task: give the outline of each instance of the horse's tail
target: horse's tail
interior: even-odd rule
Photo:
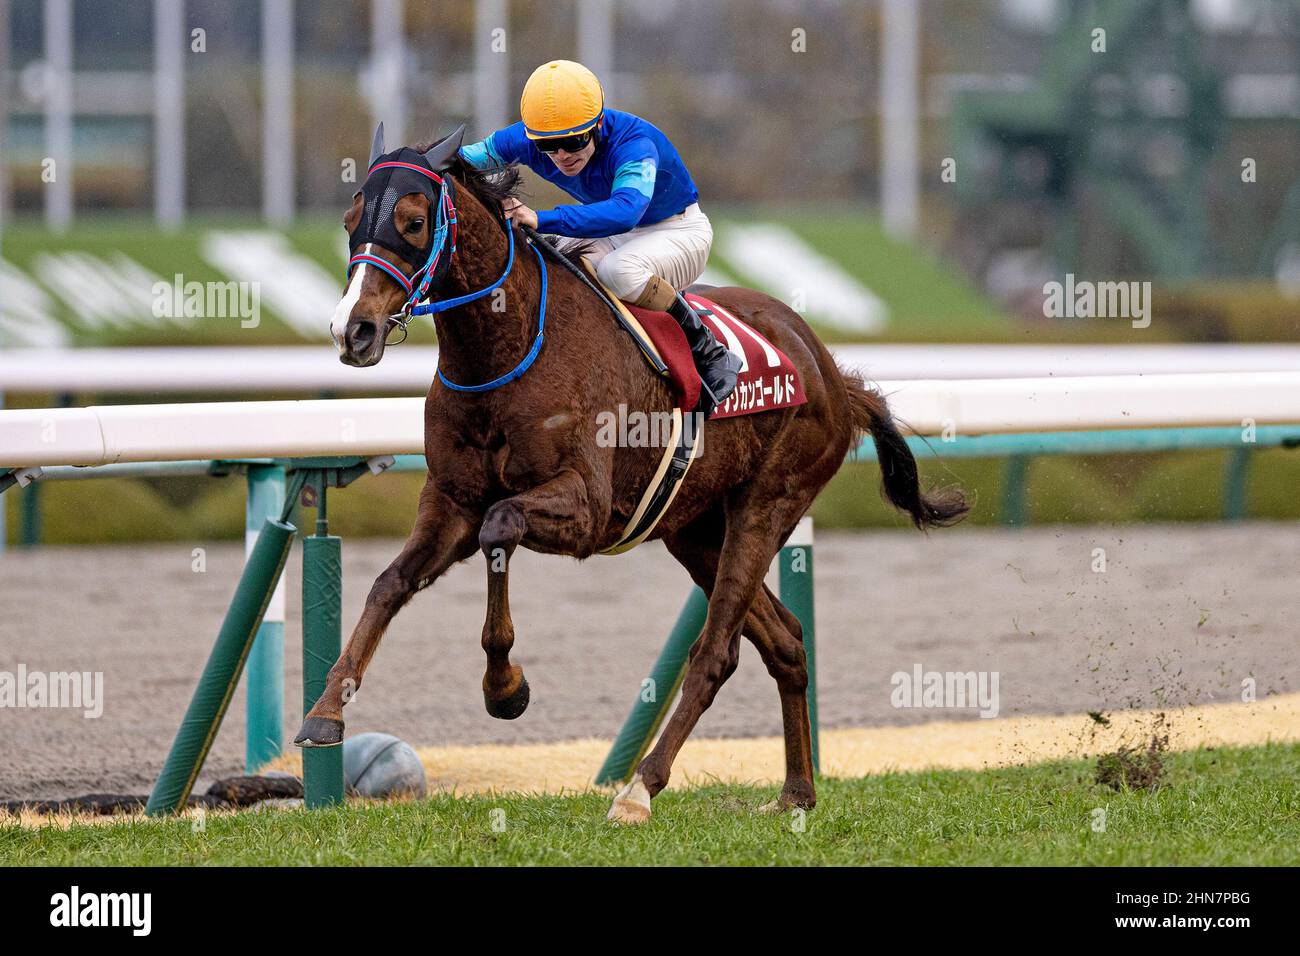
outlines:
[[[910,514],[917,529],[952,526],[966,516],[970,507],[963,492],[957,487],[936,488],[928,492],[921,489],[916,461],[894,421],[885,398],[876,390],[866,385],[858,372],[839,369],[848,394],[854,428],[853,447],[868,433],[872,436],[881,470],[883,494],[892,505]]]

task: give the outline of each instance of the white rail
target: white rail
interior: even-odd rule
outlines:
[[[423,449],[423,397],[269,402],[237,402],[114,406],[0,411],[0,466],[100,465],[110,463],[200,459],[420,453]],[[920,434],[978,434],[1136,428],[1288,424],[1300,422],[1300,371],[980,380],[881,381],[896,416]]]
[[[405,346],[389,349],[380,365],[363,370],[341,365],[331,345],[311,347],[187,347],[76,349],[23,349],[0,351],[0,392],[229,393],[255,391],[311,392],[325,390],[398,394],[424,394],[437,368],[437,347]],[[1107,345],[838,345],[831,348],[841,365],[859,367],[875,379],[960,379],[1228,372],[1300,371],[1300,345],[1215,344],[1205,345],[1167,344],[1116,347]]]

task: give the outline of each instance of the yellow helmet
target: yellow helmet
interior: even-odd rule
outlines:
[[[525,84],[521,99],[520,110],[527,138],[538,139],[579,134],[594,128],[603,114],[604,99],[602,86],[596,76],[581,64],[566,60],[553,60],[537,68]]]

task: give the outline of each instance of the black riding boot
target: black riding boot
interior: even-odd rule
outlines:
[[[696,411],[702,412],[707,419],[735,388],[741,365],[740,359],[719,341],[681,294],[677,293],[668,311],[684,331],[696,367],[702,379],[701,397]]]

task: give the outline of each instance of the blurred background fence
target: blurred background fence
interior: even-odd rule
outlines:
[[[793,305],[829,342],[1022,343],[1284,342],[1300,337],[1300,0],[655,0],[0,0],[0,348],[315,344],[331,364],[326,324],[340,290],[345,237],[339,223],[377,120],[385,121],[390,140],[426,141],[466,121],[472,138],[517,119],[518,93],[533,67],[555,56],[582,59],[604,79],[610,105],[647,116],[679,145],[718,228],[707,280],[757,286]],[[1252,514],[1296,518],[1294,454],[1276,449],[1277,466],[1245,476],[1220,451],[1054,460],[1026,477],[1028,520],[1147,520],[1219,517],[1227,480]],[[164,507],[183,513],[182,534],[242,534],[242,511],[200,479],[188,484],[105,483],[116,516]],[[1072,277],[1095,282],[1149,282],[1148,321],[1050,316],[1044,286]],[[890,521],[854,484],[833,486],[820,504],[819,524]],[[70,510],[49,488],[44,530],[55,540],[95,540],[93,508]],[[122,391],[22,394],[0,379],[0,393],[10,405],[161,400]],[[961,461],[959,478],[976,486],[989,521],[1013,466]],[[354,495],[362,532],[402,533],[409,508],[377,509]],[[230,301],[187,307],[188,284],[230,286]],[[542,208],[566,197],[532,176],[528,196]],[[158,521],[126,522],[143,536],[157,533]],[[428,326],[412,340],[433,343]]]

